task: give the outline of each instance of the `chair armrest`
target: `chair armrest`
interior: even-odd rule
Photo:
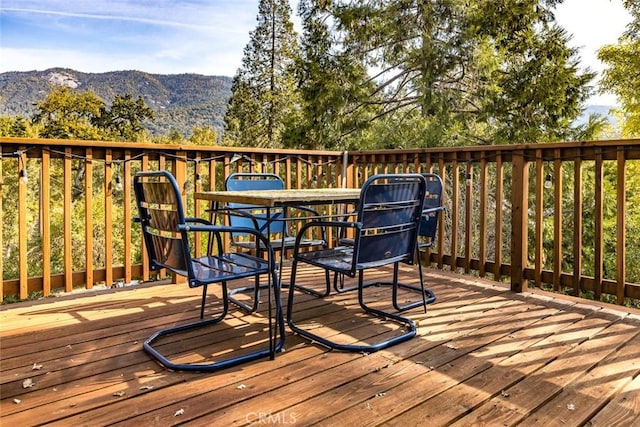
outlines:
[[[215,213],[215,214],[219,214],[229,216],[238,216],[247,218],[251,220],[256,230],[259,226],[256,217],[250,213],[240,208],[234,208],[226,206],[223,206],[211,211]]]
[[[437,206],[439,207],[427,208],[422,211],[422,216],[427,215],[436,212],[444,211],[446,207],[442,206]]]
[[[211,222],[205,219],[196,217],[188,217],[184,219],[188,223],[198,223],[206,225],[213,225]]]
[[[274,251],[268,239],[256,229],[247,227],[239,227],[223,226],[208,224],[200,224],[200,221],[196,221],[194,226],[188,223],[178,225],[178,230],[188,232],[203,233],[209,233],[214,235],[218,243],[218,250],[222,253],[222,240],[221,235],[224,234],[240,233],[253,235],[256,239],[256,241],[260,241],[264,248],[267,248],[268,255],[273,267],[275,263]]]
[[[299,210],[305,212],[310,213],[314,216],[320,216],[319,212],[309,207],[301,205],[291,205],[293,206],[288,206],[288,209],[292,209]]]
[[[335,229],[339,233],[344,233],[344,230],[351,228],[360,229],[362,228],[362,222],[338,221],[319,221],[313,220],[303,225],[300,229],[296,237],[295,248],[296,252],[300,244],[300,242],[308,229],[313,228],[320,228],[329,235],[329,229]]]

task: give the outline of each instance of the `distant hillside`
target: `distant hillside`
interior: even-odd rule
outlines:
[[[231,91],[232,78],[224,76],[207,76],[195,74],[161,75],[135,71],[118,71],[103,73],[85,73],[63,68],[53,68],[42,71],[16,72],[0,73],[0,116],[12,116],[20,115],[27,117],[33,114],[35,104],[45,98],[49,92],[51,85],[64,85],[82,90],[92,90],[107,103],[111,102],[116,94],[131,94],[136,98],[141,95],[148,106],[155,110],[156,116],[154,121],[145,125],[154,135],[163,135],[175,129],[187,138],[191,133],[194,126],[200,127],[209,125],[218,130],[222,129],[224,116]],[[614,127],[618,124],[616,118],[608,111],[614,107],[598,105],[587,106],[582,115],[576,119],[575,124],[584,124],[588,119],[589,114],[595,113],[607,118]]]
[[[117,94],[132,94],[136,99],[139,95],[145,100],[146,104],[156,112],[156,119],[146,127],[155,135],[167,134],[170,130],[178,130],[182,135],[189,136],[193,127],[211,126],[218,130],[222,128],[224,115],[231,92],[232,78],[223,76],[206,76],[194,74],[164,75],[152,74],[136,71],[119,71],[103,73],[83,73],[69,69],[55,68],[42,71],[0,73],[0,116],[30,116],[34,111],[34,105],[45,98],[51,85],[64,85],[82,90],[91,90],[109,104]]]

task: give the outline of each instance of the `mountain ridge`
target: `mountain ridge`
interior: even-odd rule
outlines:
[[[132,94],[134,98],[142,97],[147,105],[154,110],[156,118],[144,124],[153,135],[166,135],[175,130],[187,138],[192,132],[193,127],[210,126],[219,133],[224,129],[224,116],[231,93],[232,78],[227,76],[207,76],[193,73],[173,74],[154,74],[136,70],[111,71],[102,73],[87,73],[65,68],[57,67],[39,71],[14,71],[0,73],[0,116],[17,116],[30,117],[35,111],[35,104],[45,99],[50,89],[50,85],[62,85],[81,90],[91,90],[109,105],[116,95]],[[612,125],[616,126],[617,120],[610,111],[615,106],[597,105],[586,105],[584,111],[576,120],[575,124],[579,125],[587,122],[589,115],[594,113],[607,118]]]
[[[153,121],[145,124],[153,135],[162,135],[176,130],[184,136],[190,136],[193,127],[212,126],[217,132],[222,129],[227,103],[231,93],[232,78],[225,76],[208,76],[197,74],[153,74],[135,70],[112,71],[101,73],[87,73],[65,68],[50,68],[42,71],[14,71],[0,73],[0,116],[17,116],[30,117],[35,111],[35,104],[45,99],[52,85],[62,85],[81,90],[91,90],[108,105],[116,95],[130,94],[137,99],[140,95],[157,116]]]

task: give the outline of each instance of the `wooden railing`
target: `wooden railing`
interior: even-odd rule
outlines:
[[[0,269],[3,279],[0,296],[15,295],[24,300],[34,291],[48,296],[52,291],[128,284],[136,280],[152,279],[143,253],[139,229],[132,223],[135,212],[131,183],[135,170],[170,169],[183,187],[190,215],[203,216],[206,206],[192,201],[194,189],[222,189],[224,178],[234,171],[268,171],[282,175],[288,188],[327,187],[358,187],[372,174],[384,172],[436,172],[444,179],[446,212],[435,249],[426,255],[432,267],[508,281],[514,291],[523,291],[531,284],[579,294],[585,292],[623,304],[626,298],[640,299],[640,229],[640,199],[640,140],[600,141],[573,143],[350,152],[246,149],[231,147],[190,146],[8,138],[0,138],[2,183],[0,192],[3,233],[0,239],[3,254]]]

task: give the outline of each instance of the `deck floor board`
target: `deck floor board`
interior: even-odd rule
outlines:
[[[201,289],[189,289],[186,285],[150,284],[7,305],[0,308],[0,415],[3,425],[176,425],[230,425],[279,424],[343,426],[400,425],[566,425],[633,425],[640,421],[640,317],[637,311],[537,292],[515,294],[497,282],[428,269],[424,275],[438,299],[425,313],[419,307],[405,313],[419,325],[417,337],[373,354],[332,352],[287,331],[286,349],[272,361],[265,359],[211,373],[172,372],[155,363],[142,349],[142,342],[156,330],[198,320]],[[296,298],[296,323],[346,342],[369,342],[397,332],[399,326],[361,315],[355,291],[320,299],[306,294]],[[266,304],[261,304],[259,314],[247,315],[232,307],[225,323],[162,340],[157,346],[180,360],[200,361],[267,337]],[[364,295],[371,304],[389,306],[389,288],[368,288]],[[208,298],[207,316],[220,310],[219,294]],[[299,278],[306,285],[322,276],[304,270]],[[402,267],[401,278],[411,281],[416,278]],[[383,270],[372,275],[371,279],[391,274]],[[408,292],[401,300],[416,298]],[[282,289],[285,306],[288,289]],[[34,384],[25,388],[25,379]]]

